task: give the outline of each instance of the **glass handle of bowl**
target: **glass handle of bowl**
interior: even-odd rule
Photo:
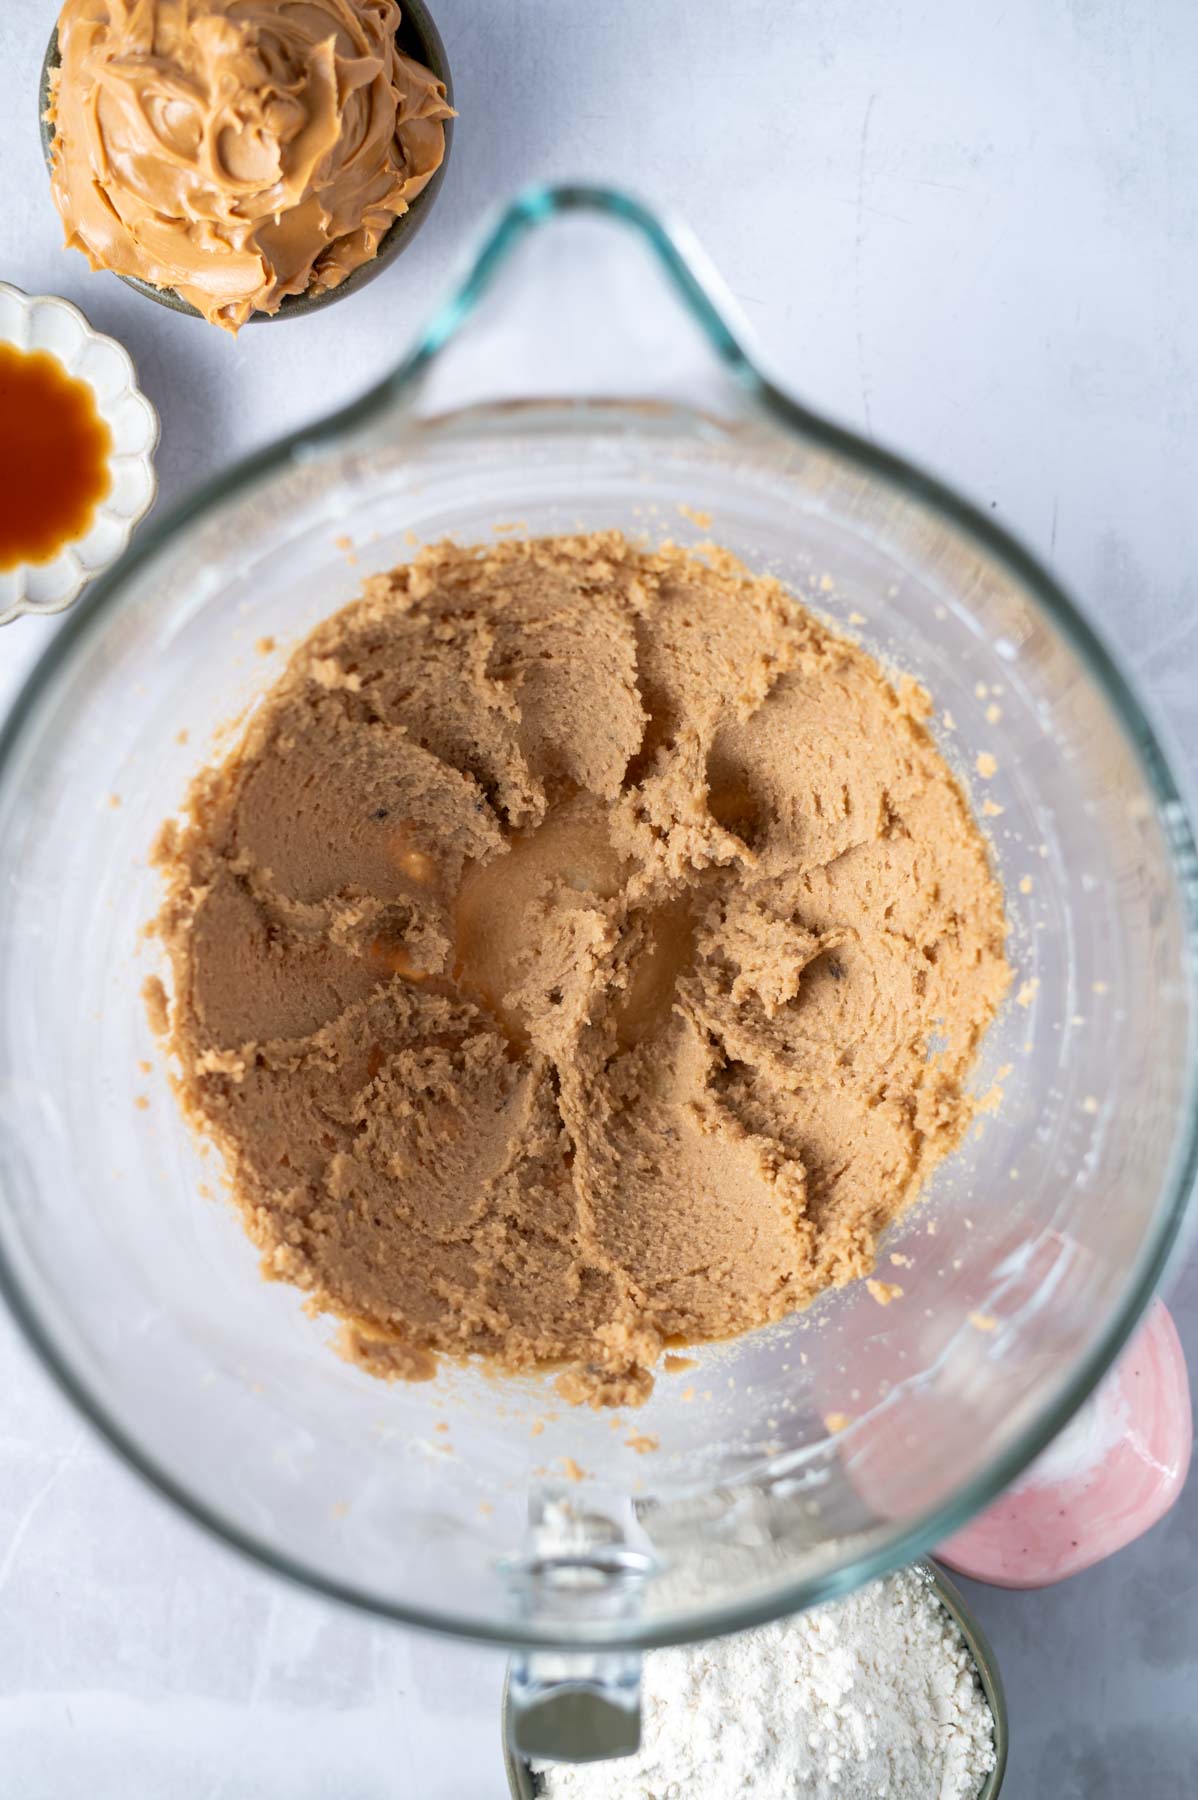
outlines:
[[[656,1562],[630,1499],[611,1495],[606,1506],[576,1503],[551,1487],[534,1487],[529,1496],[528,1528],[521,1549],[507,1561],[505,1572],[516,1618],[555,1645],[517,1650],[509,1668],[505,1707],[508,1746],[522,1760],[584,1762],[630,1755],[639,1747],[641,1658],[635,1650],[604,1645],[602,1638],[635,1636]]]
[[[360,443],[363,434],[393,438],[406,422],[428,423],[477,404],[568,397],[582,408],[611,399],[675,402],[700,412],[710,428],[762,420],[767,385],[744,346],[748,333],[732,297],[696,242],[626,194],[599,188],[571,186],[527,189],[507,207],[402,364],[372,392],[338,417]]]
[[[640,1742],[640,1657],[622,1652],[536,1652],[515,1655],[509,1669],[506,1712],[509,1749],[524,1761],[590,1762],[635,1754]]]

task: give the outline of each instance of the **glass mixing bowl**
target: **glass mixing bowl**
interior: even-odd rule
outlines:
[[[155,524],[81,603],[34,672],[0,739],[0,1279],[31,1340],[70,1394],[144,1477],[229,1542],[311,1587],[402,1622],[524,1648],[513,1684],[530,1753],[561,1754],[548,1701],[603,1686],[612,1749],[633,1733],[636,1649],[734,1629],[828,1597],[913,1557],[991,1499],[1062,1425],[1125,1341],[1161,1273],[1195,1173],[1194,846],[1174,779],[1140,703],[1054,580],[989,520],[910,466],[818,419],[780,393],[748,358],[725,295],[693,250],[632,201],[609,192],[536,190],[513,204],[406,361],[362,399],[240,464]],[[1015,986],[984,1047],[977,1088],[1003,1097],[881,1249],[904,1294],[883,1309],[861,1284],[827,1295],[805,1315],[694,1354],[626,1424],[555,1403],[549,1379],[498,1380],[467,1366],[423,1385],[382,1384],[338,1359],[293,1289],[266,1284],[213,1164],[180,1121],[138,991],[160,955],[140,931],[160,900],[148,847],[238,709],[251,706],[289,643],[422,540],[603,528],[693,542],[709,535],[800,594],[934,694],[939,744],[973,790],[1008,897]]]

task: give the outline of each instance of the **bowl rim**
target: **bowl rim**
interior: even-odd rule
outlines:
[[[1009,1714],[999,1664],[986,1633],[953,1580],[935,1559],[927,1556],[907,1566],[926,1581],[954,1621],[964,1640],[993,1720],[995,1763],[973,1800],[998,1800],[1004,1781],[1009,1753]],[[500,1747],[511,1800],[536,1800],[536,1789],[528,1763],[511,1749],[507,1727],[510,1708],[511,1662],[505,1667],[500,1706]]]
[[[273,323],[319,311],[361,289],[385,270],[409,246],[432,209],[444,180],[452,151],[454,118],[444,120],[444,150],[440,164],[403,213],[396,216],[384,234],[373,257],[353,271],[335,287],[314,294],[308,291],[285,296],[274,313],[252,311],[245,325]],[[454,101],[452,74],[442,38],[424,0],[403,0],[396,38],[401,50],[423,62],[444,85],[447,102],[452,108]],[[51,169],[55,127],[48,116],[51,74],[59,65],[57,21],[51,30],[38,79],[38,128],[47,172]],[[202,313],[173,289],[160,287],[143,278],[112,271],[95,271],[116,274],[118,280],[143,297],[184,316],[203,321]]]
[[[914,1560],[991,1502],[1052,1440],[1109,1369],[1150,1301],[1177,1241],[1198,1168],[1198,851],[1179,783],[1143,704],[1094,629],[1051,574],[986,512],[916,465],[821,418],[770,382],[729,322],[734,309],[685,233],[624,192],[602,188],[537,186],[516,196],[485,235],[474,259],[401,363],[364,395],[235,462],[156,516],[122,559],[93,583],[29,672],[0,728],[0,784],[41,697],[120,601],[123,584],[185,526],[197,521],[235,494],[403,408],[438,354],[453,341],[522,237],[563,213],[594,212],[623,222],[643,237],[716,355],[759,413],[816,449],[830,449],[945,518],[1011,575],[1067,642],[1108,704],[1139,764],[1172,860],[1183,926],[1183,980],[1190,1005],[1185,1090],[1179,1103],[1171,1158],[1151,1225],[1129,1274],[1123,1298],[1093,1343],[1018,1437],[947,1500],[903,1524],[850,1563],[791,1578],[747,1603],[724,1602],[682,1620],[585,1636],[594,1648],[637,1650],[719,1636],[828,1600]],[[23,1291],[7,1253],[0,1209],[0,1291],[41,1360],[66,1393],[131,1467],[195,1521],[240,1553],[307,1589],[412,1628],[495,1646],[574,1649],[584,1640],[530,1622],[454,1615],[391,1600],[292,1556],[195,1496],[114,1418],[63,1352]],[[449,415],[500,418],[527,402],[502,402]],[[579,400],[536,401],[541,413],[577,419]],[[640,416],[656,402],[625,401]],[[671,401],[656,409],[676,418],[679,408]]]

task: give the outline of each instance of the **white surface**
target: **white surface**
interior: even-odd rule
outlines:
[[[945,0],[603,0],[435,0],[463,116],[439,208],[414,246],[373,288],[312,319],[247,329],[237,342],[152,305],[63,251],[41,164],[36,125],[36,75],[55,9],[50,0],[7,0],[0,10],[0,278],[78,301],[94,325],[124,341],[164,422],[158,465],[164,502],[227,458],[359,389],[398,353],[487,209],[528,179],[583,176],[628,184],[688,217],[735,290],[782,378],[810,401],[937,467],[1008,521],[1087,601],[1183,741],[1191,778],[1198,752],[1193,696],[1198,644],[1198,112],[1193,103],[1198,17],[1188,0],[1012,0],[1004,6]],[[418,1640],[318,1604],[238,1562],[143,1491],[74,1418],[4,1320],[0,1323],[0,1800],[502,1800],[497,1745],[500,1658]],[[1011,1800],[1115,1800],[1133,1766],[1145,1800],[1189,1790],[1193,1761],[1195,1509],[1192,1490],[1164,1528],[1114,1562],[1048,1595],[980,1596],[981,1617],[996,1633],[1015,1713]],[[55,623],[23,619],[0,633],[0,706]],[[1177,1320],[1191,1348],[1198,1337],[1194,1282]],[[1046,1655],[1046,1640],[1071,1645],[1066,1671]]]

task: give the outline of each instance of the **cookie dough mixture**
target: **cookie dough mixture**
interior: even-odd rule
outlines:
[[[255,311],[274,313],[287,295],[331,289],[375,255],[384,233],[429,181],[444,157],[444,121],[452,115],[443,86],[429,69],[398,51],[395,38],[401,16],[396,0],[64,0],[58,23],[59,68],[52,78],[52,190],[70,246],[83,250],[93,265],[176,291],[212,322],[235,331]]]
[[[613,534],[463,548],[443,544],[366,583],[363,596],[303,642],[228,761],[197,779],[184,827],[166,826],[158,854],[170,889],[159,924],[173,966],[172,1034],[186,1107],[224,1153],[235,1194],[269,1275],[293,1282],[347,1322],[351,1352],[382,1374],[427,1374],[437,1353],[479,1353],[510,1370],[557,1362],[565,1398],[626,1406],[646,1397],[664,1345],[734,1335],[871,1270],[877,1238],[963,1131],[973,1111],[964,1086],[979,1041],[1008,983],[1003,900],[963,794],[924,729],[927,696],[824,627],[773,580],[752,578],[724,552],[644,551]]]

